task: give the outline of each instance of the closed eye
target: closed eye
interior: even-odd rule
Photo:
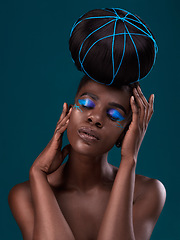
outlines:
[[[115,109],[111,108],[112,109],[108,109],[107,114],[109,118],[113,121],[121,121],[125,119],[120,113],[120,112]],[[88,109],[93,109],[95,107],[95,103],[90,99],[88,98],[84,98],[86,99],[79,99],[78,101],[81,106]]]
[[[107,112],[108,116],[112,119],[110,120],[117,121],[121,121],[125,119],[120,113],[120,112],[115,109],[109,109]]]
[[[87,98],[85,99],[79,99],[78,101],[80,105],[86,108],[87,108],[91,109],[95,107],[95,103],[91,100]]]

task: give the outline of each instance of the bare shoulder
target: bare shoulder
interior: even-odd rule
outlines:
[[[151,233],[161,213],[165,203],[166,199],[166,190],[164,185],[160,180],[140,175],[136,175],[136,189],[137,193],[136,197],[133,212],[134,210],[134,222],[149,223],[146,225],[150,227],[147,228],[152,230],[150,231]]]
[[[25,182],[17,184],[10,190],[8,197],[8,202],[10,206],[10,207],[14,207],[15,204],[16,206],[16,201],[20,202],[20,204],[25,200],[32,201],[31,196],[30,188],[30,184],[29,181],[25,181]]]
[[[166,191],[165,187],[161,181],[157,179],[155,179],[140,175],[136,175],[136,181],[135,186],[137,193],[137,194],[133,208],[133,218],[134,230],[136,238],[137,239],[150,239],[150,237],[152,233],[156,223],[161,213],[165,203],[166,197]]]
[[[146,176],[136,174],[135,184],[136,190],[137,188],[138,196],[136,197],[139,197],[145,194],[147,195],[151,195],[162,198],[162,200],[164,200],[165,202],[166,196],[166,190],[164,185],[160,180],[152,178],[150,178]]]
[[[8,196],[8,200],[9,206],[14,217],[22,233],[23,237],[23,239],[32,239],[33,230],[34,218],[34,213],[32,201],[29,181],[25,181],[25,182],[17,184],[11,189]]]
[[[23,192],[28,193],[30,193],[30,185],[29,180],[21,183],[16,184],[10,191],[9,194],[9,196],[10,198],[15,191],[17,195],[17,191],[19,193],[25,193]]]
[[[143,197],[149,199],[153,198],[154,202],[156,200],[163,208],[166,198],[166,190],[164,185],[160,180],[137,174],[135,176],[135,184],[134,197],[134,201],[135,203],[137,199],[138,200]],[[111,165],[113,168],[115,172],[115,176],[117,174],[118,168],[112,165]]]

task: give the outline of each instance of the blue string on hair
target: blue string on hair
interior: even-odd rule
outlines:
[[[139,81],[143,79],[149,74],[153,67],[155,63],[156,57],[158,51],[158,47],[155,40],[152,35],[151,33],[145,25],[138,17],[131,13],[123,9],[117,8],[112,8],[115,14],[115,16],[106,16],[88,17],[77,22],[75,22],[72,28],[70,35],[71,36],[73,31],[77,25],[83,21],[90,19],[109,18],[110,20],[92,32],[85,38],[80,47],[79,52],[79,61],[81,65],[81,68],[84,72],[87,75],[93,80],[97,82],[99,82],[91,76],[88,73],[84,68],[83,64],[86,57],[88,53],[95,44],[100,41],[106,38],[112,37],[112,61],[113,73],[113,77],[110,83],[105,85],[111,85],[113,82],[122,64],[123,59],[124,57],[126,46],[126,35],[129,35],[130,38],[134,47],[136,53],[138,64],[138,80],[131,82],[131,84]],[[148,37],[153,41],[155,53],[154,60],[153,64],[149,72],[142,78],[140,78],[140,63],[138,51],[135,43],[133,40],[132,35],[136,35]],[[83,59],[82,60],[80,56],[82,48],[86,40],[94,33],[112,22],[114,22],[114,28],[113,35],[109,35],[99,39],[91,45],[84,55]],[[119,36],[120,35],[124,35],[124,44],[122,56],[118,67],[116,72],[115,73],[114,60],[114,44],[115,36]],[[116,31],[116,25],[118,20],[120,20],[124,23],[125,29],[123,33],[115,33]],[[130,24],[136,28],[142,32],[140,33],[130,33],[126,23]],[[124,17],[120,17],[116,11],[117,10],[121,10],[125,12],[127,13]],[[146,31],[135,25],[135,23],[137,23],[144,27]],[[104,10],[113,13],[107,9],[103,8],[101,9]],[[136,19],[134,19],[130,18],[132,17]],[[75,61],[72,58],[73,62]],[[80,17],[81,18],[84,14]]]

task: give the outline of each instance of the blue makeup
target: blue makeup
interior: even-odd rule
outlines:
[[[80,99],[78,100],[79,104],[83,106],[84,107],[90,108],[94,108],[95,106],[94,102],[91,100],[87,98],[85,99]]]
[[[77,108],[76,109],[81,111],[82,113],[82,111],[78,105],[74,104],[73,108]]]
[[[124,120],[124,117],[119,113],[120,112],[114,109],[109,109],[107,113],[108,113],[108,114],[112,119],[116,121],[120,121]]]
[[[125,128],[118,122],[117,121],[118,126],[117,124],[116,127]]]
[[[116,121],[117,125],[114,125],[121,128],[122,128],[124,127],[120,124],[120,120],[121,121],[125,119],[120,113],[120,112],[115,109],[111,109],[113,108],[109,109],[107,112],[108,117],[109,116],[112,121]],[[78,101],[80,105],[86,108],[91,109],[95,107],[95,103],[90,99],[88,98],[84,98],[86,99],[79,99]],[[76,106],[78,107],[77,104]]]

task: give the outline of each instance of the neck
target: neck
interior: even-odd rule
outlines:
[[[81,192],[85,192],[90,190],[101,185],[106,181],[108,177],[112,176],[112,168],[108,162],[107,160],[108,152],[100,156],[95,156],[83,155],[74,151],[71,146],[71,149],[67,163],[65,164],[64,171],[65,181],[67,186]]]

